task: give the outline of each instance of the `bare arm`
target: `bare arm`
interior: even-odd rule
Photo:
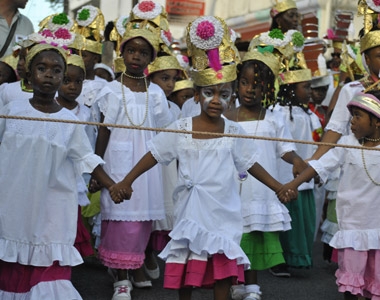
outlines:
[[[91,175],[98,181],[106,188],[109,189],[112,185],[116,184],[115,183],[108,175],[99,164],[93,171]]]
[[[99,129],[95,147],[95,154],[96,154],[103,158],[108,145],[109,140],[111,131],[106,127],[101,126]],[[104,120],[104,116],[102,113],[101,118],[101,119],[102,124]]]
[[[321,142],[330,143],[336,144],[341,137],[342,136],[341,134],[331,130],[328,130],[323,136]],[[310,160],[317,160],[324,154],[333,147],[327,146],[319,146],[315,153],[313,155]]]
[[[282,160],[286,161],[288,163],[293,165],[293,173],[294,177],[295,177],[308,167],[307,163],[295,152],[293,151],[285,153],[282,157]]]

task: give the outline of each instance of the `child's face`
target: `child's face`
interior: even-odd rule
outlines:
[[[367,51],[367,52],[365,55],[366,64],[370,70],[371,73],[377,76],[379,75],[380,69],[380,47],[376,47]]]
[[[321,86],[323,87],[312,88],[312,101],[317,104],[321,104],[326,97],[328,89],[328,86]]]
[[[239,101],[242,105],[246,106],[250,106],[261,105],[262,97],[262,85],[254,84],[255,79],[254,75],[255,71],[253,66],[246,66],[248,67],[243,67],[238,84]]]
[[[27,73],[28,80],[32,85],[34,92],[38,92],[41,94],[54,95],[62,83],[64,77],[65,67],[65,63],[61,55],[55,51],[51,50],[49,51],[44,51],[36,55],[31,64],[30,69],[31,71]]]
[[[75,102],[81,93],[84,79],[84,73],[82,69],[80,67],[72,65],[69,65],[67,71],[66,75],[63,80],[63,82],[61,86],[58,91],[59,96],[67,101],[71,102]]]
[[[198,90],[196,90],[195,95],[195,100],[200,101],[202,112],[206,113],[209,117],[214,118],[219,118],[221,115],[230,105],[231,100],[233,92],[233,83],[229,82],[211,86],[203,87]]]
[[[155,83],[161,87],[167,97],[171,94],[175,86],[178,76],[178,70],[173,69],[171,70],[165,70],[157,72],[154,73],[151,78],[152,82]]]
[[[106,70],[102,68],[97,68],[95,71],[95,75],[106,80],[106,81],[111,82],[113,80],[111,74]]]
[[[10,66],[2,62],[0,62],[0,85],[6,82],[10,82],[10,79],[12,75],[13,71]]]
[[[353,107],[351,110],[352,115],[351,124],[351,129],[353,133],[357,139],[360,139],[364,137],[371,137],[374,133],[376,129],[376,123],[378,123],[377,118],[373,116],[371,121],[370,115],[369,113],[359,108]]]
[[[92,72],[96,63],[100,63],[101,57],[101,55],[89,51],[83,50],[85,51],[81,51],[82,57],[83,60],[85,65],[86,71],[88,73]]]
[[[26,48],[22,48],[20,51],[19,56],[19,60],[17,66],[17,72],[20,78],[24,79],[26,78],[25,61],[28,50]]]
[[[310,81],[306,81],[304,82],[300,82],[295,85],[295,91],[294,89],[296,99],[297,99],[299,103],[304,104],[308,104],[311,98],[311,83]]]
[[[148,42],[142,38],[134,38],[126,43],[124,47],[123,52],[124,63],[126,67],[127,72],[131,74],[142,75],[145,69],[151,61],[153,57],[153,52],[152,48]]]
[[[189,99],[193,97],[194,97],[194,89],[188,88],[175,92],[177,93],[173,93],[170,97],[171,101],[172,101],[175,103],[182,109],[183,104]]]

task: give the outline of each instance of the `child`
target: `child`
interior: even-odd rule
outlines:
[[[280,105],[276,105],[274,109],[283,113],[291,134],[295,140],[313,141],[313,137],[317,135],[321,127],[318,117],[307,108],[311,93],[310,83],[311,77],[311,71],[308,69],[298,69],[295,66],[293,70],[280,74],[281,84],[278,96],[281,100]],[[286,263],[290,266],[295,267],[306,267],[308,268],[312,266],[312,250],[314,237],[316,217],[314,195],[313,191],[314,187],[314,181],[303,184],[299,189],[298,200],[286,205],[289,211],[292,221],[292,229],[285,232],[281,232],[280,237]],[[279,161],[279,174],[282,182],[292,178],[292,168],[289,164]],[[296,144],[298,154],[304,159],[310,157],[314,150],[313,146],[301,144]],[[277,276],[291,276],[285,265],[282,265],[271,269],[272,273]]]
[[[169,97],[170,101],[171,101],[178,105],[178,106],[182,111],[182,108],[185,102],[190,99],[194,97],[194,85],[193,81],[186,79],[182,80],[176,81],[173,91]]]
[[[82,299],[70,282],[71,267],[79,264],[83,261],[77,251],[73,246],[76,232],[78,199],[75,176],[91,172],[107,189],[114,183],[98,164],[104,163],[98,156],[94,155],[82,126],[71,124],[0,119],[1,144],[0,148],[1,158],[1,170],[6,171],[0,174],[0,185],[3,191],[0,203],[0,258],[0,299],[13,299],[20,297],[27,299]],[[13,101],[3,108],[1,114],[10,115],[71,120],[78,120],[73,114],[60,106],[53,98],[62,82],[66,68],[66,55],[63,49],[46,44],[38,44],[29,51],[26,60],[27,77],[34,91],[30,100]]]
[[[166,262],[164,288],[179,289],[179,299],[191,299],[192,286],[214,286],[214,300],[227,300],[232,282],[243,281],[244,266],[248,266],[249,262],[239,245],[242,231],[242,222],[239,196],[234,182],[235,166],[240,172],[247,171],[275,191],[281,185],[274,179],[256,162],[257,154],[254,142],[250,140],[223,137],[219,138],[197,134],[183,134],[161,133],[148,143],[149,151],[128,174],[110,193],[114,197],[130,199],[132,192],[132,185],[137,178],[158,163],[167,164],[177,158],[179,163],[178,182],[173,196],[175,217],[173,230],[170,234],[171,240],[160,255]],[[196,86],[195,97],[202,109],[201,114],[193,118],[180,119],[168,128],[190,131],[205,131],[218,133],[245,134],[244,130],[236,123],[222,118],[222,113],[228,106],[234,90],[234,82],[236,78],[236,64],[221,65],[217,73],[212,67],[192,72]],[[207,21],[216,27],[223,28],[215,35],[223,35],[215,38],[231,43],[227,27],[222,19],[214,17],[203,17],[196,20],[188,25],[187,38],[189,51],[206,54],[205,51],[196,48],[192,32],[198,32]],[[218,45],[215,41],[216,50],[223,49],[232,50],[223,42]],[[200,58],[194,55],[193,63]],[[287,201],[289,197],[285,196],[283,200]],[[134,191],[139,192],[135,186]]]
[[[102,78],[108,82],[115,80],[115,75],[111,67],[103,63],[98,63],[94,65],[95,75],[97,77]]]
[[[113,299],[129,299],[132,286],[130,279],[140,287],[148,287],[152,284],[146,278],[142,268],[145,257],[144,253],[152,230],[152,221],[165,218],[161,176],[161,169],[154,168],[135,182],[135,187],[138,191],[130,201],[117,205],[112,200],[107,190],[103,190],[101,196],[101,212],[102,216],[101,243],[99,247],[99,256],[103,264],[110,268],[117,269],[117,280],[114,284],[115,292]],[[144,73],[145,68],[155,59],[159,43],[157,35],[146,29],[139,29],[129,28],[125,34],[121,46],[121,50],[126,68],[119,81],[113,81],[104,88],[99,95],[99,106],[104,118],[104,123],[149,127],[163,127],[172,122],[172,116],[169,110],[165,95],[161,88],[153,83],[149,83]],[[156,133],[149,131],[119,129],[115,128],[109,129],[100,127],[96,148],[96,153],[103,157],[106,162],[105,168],[114,180],[121,180],[147,150],[146,144]],[[127,270],[134,270],[133,279],[129,277]]]
[[[344,299],[357,299],[357,297],[364,297],[372,299],[380,299],[380,293],[378,288],[380,284],[379,273],[380,227],[378,222],[380,211],[378,186],[380,185],[380,178],[378,170],[380,161],[379,151],[373,151],[342,148],[333,148],[318,160],[309,162],[310,166],[295,179],[285,186],[296,189],[301,183],[305,182],[318,174],[325,181],[336,168],[341,167],[341,173],[336,202],[339,230],[334,236],[330,243],[332,247],[339,249],[338,256],[339,268],[336,273],[338,289],[344,293]],[[380,110],[379,91],[366,94],[359,93],[349,102],[347,106],[352,115],[351,125],[352,135],[342,137],[339,143],[345,145],[350,145],[380,148]]]
[[[245,271],[245,286],[233,286],[232,295],[234,299],[259,300],[261,296],[260,288],[257,284],[257,271],[271,268],[285,262],[279,238],[279,232],[289,230],[291,220],[287,208],[277,200],[276,194],[258,181],[244,174],[235,177],[243,176],[239,182],[239,186],[242,203],[242,211],[244,230],[241,246],[250,260],[251,265],[250,270]],[[276,55],[266,51],[262,53],[255,48],[245,54],[238,76],[238,98],[241,106],[225,114],[228,119],[239,122],[249,135],[292,139],[283,116],[280,112],[265,109],[262,105],[263,99],[270,103],[274,102],[274,96],[271,92],[280,68],[280,63]],[[258,160],[261,165],[278,179],[276,157],[280,157],[289,163],[293,164],[295,168],[302,170],[307,166],[295,152],[297,147],[293,144],[278,142],[271,142],[256,140],[256,146],[261,149],[265,149]],[[264,94],[264,86],[269,87],[268,92]]]
[[[4,83],[9,83],[16,82],[18,79],[16,71],[18,59],[12,55],[10,55],[5,57],[1,58],[0,63],[0,86]]]

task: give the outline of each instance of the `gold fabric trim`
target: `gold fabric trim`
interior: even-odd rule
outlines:
[[[372,112],[378,115],[380,115],[380,103],[370,97],[369,97],[366,95],[355,95],[349,103],[348,106],[356,106],[363,107],[363,106],[368,109],[368,111]]]
[[[339,49],[341,50],[343,46],[343,42],[339,41],[333,41],[332,45],[333,47],[334,48]]]
[[[380,46],[380,31],[378,30],[374,31],[371,31],[364,35],[362,39],[360,41],[360,49],[361,53],[362,53],[367,50],[375,47]]]
[[[102,52],[103,44],[100,42],[95,41],[87,39],[85,39],[84,47],[83,50],[84,50],[98,54],[100,54],[101,56]]]
[[[67,65],[73,65],[79,67],[86,73],[85,65],[83,60],[82,57],[79,56],[74,54],[72,54],[67,57]]]
[[[115,73],[125,72],[126,71],[126,67],[125,66],[123,57],[119,57],[114,60],[114,65]]]
[[[43,29],[47,29],[48,28],[48,24],[51,19],[56,16],[60,14],[61,13],[58,13],[51,15],[45,18],[39,23],[39,27],[40,27],[39,31],[43,31]],[[77,30],[78,26],[77,22],[73,18],[73,26],[68,30],[74,32]]]
[[[148,65],[148,73],[151,74],[158,71],[168,70],[172,69],[179,70],[183,72],[183,70],[175,56],[160,56],[162,57],[157,57],[152,63]]]
[[[6,64],[11,67],[14,71],[16,71],[18,62],[19,61],[19,57],[18,56],[16,57],[12,55],[7,55],[9,56],[2,57],[0,61]]]
[[[277,2],[275,6],[271,9],[277,11],[277,14],[284,12],[291,9],[297,8],[295,1],[291,0],[284,0],[286,1],[278,2]]]
[[[175,86],[172,93],[182,90],[187,89],[194,89],[194,82],[190,80],[180,80],[175,83]]]
[[[90,37],[94,37],[97,42],[101,42],[103,39],[102,33],[104,32],[105,26],[104,16],[99,8],[96,8],[98,12],[97,16],[96,17],[93,21],[92,23],[85,27],[81,26],[78,25],[74,32],[79,34],[85,37],[86,38]]]
[[[279,75],[279,81],[280,85],[297,83],[299,82],[303,82],[312,80],[312,73],[310,69],[303,69],[299,70],[296,70],[284,72]]]
[[[130,29],[128,27],[123,37],[121,48],[124,46],[125,42],[126,42],[133,38],[141,37],[148,41],[152,46],[154,48],[155,52],[158,52],[160,42],[157,34],[154,33],[148,29],[143,29],[145,28],[139,29]]]
[[[191,76],[197,86],[207,86],[230,82],[236,80],[237,76],[236,64],[224,65],[221,70],[217,72],[211,68],[204,69],[199,71],[195,70],[191,71]]]
[[[249,51],[244,55],[243,62],[251,60],[257,60],[262,62],[268,66],[272,71],[276,77],[278,76],[280,69],[280,62],[278,57],[272,53],[268,52],[266,52],[262,53],[256,50],[252,50],[250,51]]]
[[[67,52],[62,48],[56,47],[49,44],[37,44],[31,48],[28,53],[26,57],[25,68],[27,72],[31,71],[29,70],[30,64],[34,57],[38,54],[44,51],[53,50],[57,52],[61,55],[65,62],[66,64],[67,62]]]

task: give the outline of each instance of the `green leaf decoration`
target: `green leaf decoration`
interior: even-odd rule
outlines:
[[[298,32],[295,32],[292,36],[292,41],[294,45],[294,46],[298,47],[302,47],[304,44],[305,39],[302,33]]]
[[[274,46],[273,45],[269,45],[265,47],[258,46],[257,49],[260,53],[265,54],[263,53],[268,52],[273,53],[274,49]]]
[[[89,9],[84,9],[79,13],[78,20],[83,21],[87,20],[90,16],[90,12]]]
[[[356,56],[358,53],[358,49],[353,46],[354,45],[349,45],[355,54]]]
[[[69,22],[69,20],[66,14],[65,13],[61,13],[59,14],[55,16],[54,16],[52,20],[53,24],[62,25],[68,24]]]
[[[284,35],[280,29],[272,29],[274,30],[270,31],[269,36],[270,37],[273,39],[277,39],[284,40],[285,36]]]

